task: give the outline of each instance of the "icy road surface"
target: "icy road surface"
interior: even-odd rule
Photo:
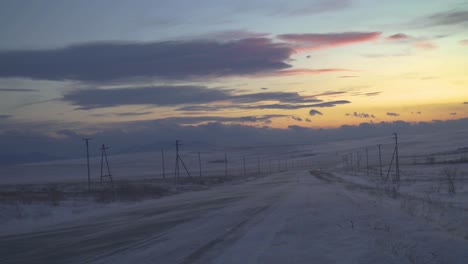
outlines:
[[[75,221],[52,226],[35,231],[0,237],[0,263],[202,263],[464,263],[468,263],[468,241],[461,237],[438,230],[434,224],[411,216],[401,210],[395,201],[388,198],[380,199],[362,190],[345,188],[338,182],[322,181],[307,172],[291,172],[270,176],[242,184],[217,187],[206,191],[192,192],[98,212],[94,216],[79,217]]]

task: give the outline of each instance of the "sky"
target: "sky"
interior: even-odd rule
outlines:
[[[80,1],[63,0],[33,1],[0,0],[0,142],[5,146],[0,155],[41,151],[54,155],[66,155],[69,144],[83,137],[104,135],[116,144],[125,142],[129,148],[135,135],[156,142],[155,131],[167,131],[161,138],[180,136],[191,137],[189,131],[203,130],[208,140],[227,130],[254,131],[260,141],[265,133],[289,135],[299,129],[337,131],[350,126],[361,127],[366,124],[384,127],[388,124],[417,124],[465,122],[468,117],[468,61],[468,0],[397,0],[384,2],[369,0],[319,0],[179,1],[120,0]],[[247,131],[239,140],[250,135]]]

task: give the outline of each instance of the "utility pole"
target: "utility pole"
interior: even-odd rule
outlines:
[[[161,149],[162,164],[163,178],[164,180],[165,178],[165,164],[164,153],[164,149]]]
[[[175,171],[175,175],[176,175],[178,180],[180,181],[180,167],[179,160],[180,162],[184,168],[188,176],[191,177],[191,175],[182,159],[179,154],[179,150],[180,140],[176,140],[176,158]]]
[[[198,152],[198,156],[199,166],[199,177],[202,177],[202,170],[201,161],[200,152]]]
[[[107,177],[111,180],[110,181],[113,189],[113,179],[110,170],[109,162],[108,161],[107,152],[106,150],[110,148],[105,146],[103,143],[101,150],[101,186],[103,182],[103,178]],[[107,170],[107,174],[103,174],[104,167],[103,165],[105,159]]]
[[[382,163],[381,148],[381,144],[378,144],[379,156],[380,173],[381,179],[383,178]]]
[[[87,168],[88,184],[88,192],[90,192],[91,187],[90,174],[90,170],[89,153],[89,140],[92,140],[89,138],[85,138],[83,139],[86,143],[86,147],[87,163]]]
[[[394,134],[395,144],[396,162],[396,178],[398,186],[399,186],[400,182],[400,174],[399,161],[398,144],[398,136],[396,132],[392,134]]]

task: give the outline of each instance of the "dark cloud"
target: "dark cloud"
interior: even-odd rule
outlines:
[[[265,101],[277,101],[285,103],[301,103],[320,102],[321,100],[315,98],[311,98],[302,96],[295,92],[265,92],[261,93],[256,93],[237,95],[231,95],[230,100],[237,102],[243,103],[247,103]]]
[[[63,100],[79,107],[79,109],[88,109],[119,106],[126,105],[146,105],[168,106],[192,103],[207,103],[217,101],[224,100],[230,97],[229,92],[224,90],[210,89],[200,86],[157,86],[155,87],[141,87],[131,88],[109,89],[89,89],[75,90],[68,93],[63,96]]]
[[[330,107],[334,107],[341,104],[347,104],[351,103],[350,101],[346,100],[338,100],[336,101],[331,101],[317,104],[311,105],[308,106],[311,107],[317,107],[321,108]]]
[[[373,114],[363,113],[354,112],[353,115],[354,117],[361,118],[376,118]]]
[[[468,104],[468,102],[464,102],[463,104]]]
[[[178,111],[217,111],[225,109],[232,108],[231,106],[221,105],[208,105],[210,106],[204,105],[188,105],[190,106],[186,106],[175,109]]]
[[[15,88],[0,88],[0,92],[35,92],[39,90],[31,89]]]
[[[389,116],[400,116],[400,114],[392,112],[387,112],[386,115]]]
[[[311,121],[311,119],[307,118],[305,118],[305,121],[310,123]]]
[[[202,86],[153,86],[151,87],[141,87],[110,89],[97,89],[99,88],[75,90],[65,94],[62,99],[76,106],[81,110],[128,105],[144,105],[167,106],[172,106],[188,104],[203,104],[224,101],[228,101],[236,103],[253,103],[265,101],[276,101],[286,103],[302,103],[321,102],[321,100],[302,96],[295,92],[268,92],[244,94],[234,94],[234,90],[228,90],[209,88]],[[183,111],[210,111],[214,109],[230,108],[233,106],[202,106],[197,105],[184,107],[177,109]]]
[[[450,115],[455,116],[458,114],[456,112],[452,112],[451,114],[450,112]]]
[[[291,116],[292,119],[296,121],[302,122],[304,120],[302,118],[294,116]]]
[[[300,109],[312,107],[316,105],[317,104],[269,104],[265,105],[257,105],[241,106],[237,106],[237,108],[244,109],[272,109],[291,110]]]
[[[402,33],[398,33],[387,37],[388,40],[405,40],[411,38],[410,36]]]
[[[8,119],[12,117],[11,115],[0,115],[0,120]]]
[[[0,77],[19,77],[35,79],[56,80],[72,80],[97,82],[136,78],[150,78],[179,79],[206,77],[252,75],[286,69],[292,67],[286,62],[292,53],[292,49],[284,44],[275,43],[267,38],[252,38],[227,42],[205,41],[175,41],[144,43],[92,43],[47,50],[28,50],[0,51]]]
[[[312,116],[319,115],[323,115],[322,112],[321,112],[317,110],[312,109],[309,111],[309,115]]]
[[[307,4],[302,6],[292,5],[288,2],[280,8],[276,9],[273,13],[273,15],[290,16],[307,15],[320,13],[340,10],[352,6],[353,1],[349,0],[318,0],[316,1],[307,1]],[[268,2],[267,6],[272,3]]]
[[[464,10],[459,10],[461,11],[452,11],[440,12],[429,16],[424,19],[424,24],[428,26],[443,26],[454,25],[467,24],[468,22],[468,11]]]

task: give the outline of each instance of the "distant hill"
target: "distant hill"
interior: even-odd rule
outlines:
[[[65,159],[65,157],[60,157],[54,156],[39,152],[30,152],[32,153],[28,153],[22,154],[0,155],[0,165],[14,165],[28,163],[37,162],[41,162],[55,160]]]

